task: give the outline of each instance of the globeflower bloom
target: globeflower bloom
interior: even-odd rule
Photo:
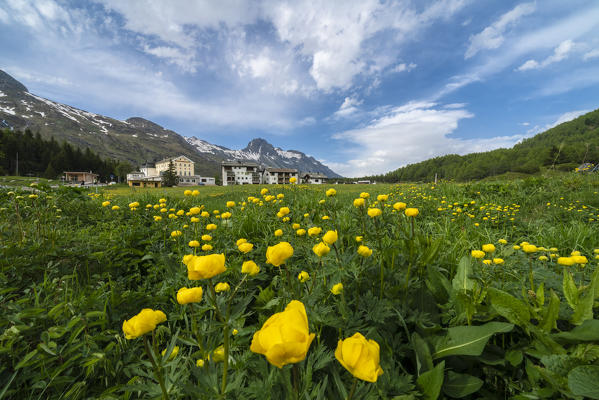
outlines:
[[[575,263],[580,264],[587,264],[588,262],[588,260],[586,256],[576,255],[578,256],[572,256],[573,259]]]
[[[182,235],[182,232],[178,230],[176,230],[171,232],[171,237],[173,237],[174,238]]]
[[[114,205],[111,209],[115,211],[119,210],[121,208],[117,205]]]
[[[304,236],[306,234],[306,230],[304,229],[299,229],[296,231],[296,235],[300,236]]]
[[[255,262],[250,260],[251,261],[247,261],[243,262],[241,269],[241,272],[250,276],[254,276],[258,274],[260,272],[260,268]]]
[[[382,210],[378,208],[369,208],[367,212],[370,217],[373,218],[381,215],[382,214]]]
[[[230,208],[235,207],[236,203],[233,201],[227,201],[226,206],[226,207]]]
[[[330,189],[329,189],[325,192],[327,197],[331,197],[336,195],[336,190],[332,188]]]
[[[359,208],[359,207],[363,207],[365,204],[365,200],[362,198],[355,198],[353,202],[354,207]]]
[[[203,235],[202,235],[201,239],[203,240],[201,241],[210,241],[212,240],[212,236],[207,234]]]
[[[324,236],[323,234],[322,241],[325,243],[329,245],[331,245],[335,243],[338,239],[338,234],[336,230],[334,231],[327,231]]]
[[[266,253],[267,263],[277,267],[285,263],[287,259],[293,255],[293,247],[287,242],[281,242],[276,245],[268,247]]]
[[[123,322],[122,328],[125,335],[126,339],[134,339],[154,330],[158,324],[166,321],[166,315],[161,310],[142,309],[142,311],[130,319]]]
[[[395,202],[397,203],[393,204],[393,208],[398,211],[400,211],[406,209],[407,205],[406,203],[402,202]]]
[[[377,196],[377,201],[382,202],[387,201],[388,199],[388,195],[382,194],[381,194]]]
[[[504,260],[500,258],[494,258],[493,261],[494,264],[499,265],[504,263]]]
[[[318,257],[322,257],[326,255],[330,252],[330,249],[325,243],[321,242],[313,246],[313,251]]]
[[[195,256],[187,263],[188,271],[188,279],[193,280],[207,279],[215,276],[225,271],[226,271],[225,262],[225,256],[222,254],[214,254],[202,256]]]
[[[188,243],[189,248],[190,247],[191,247],[195,248],[200,246],[200,245],[199,241],[195,240],[193,240]]]
[[[224,282],[220,282],[215,285],[215,292],[218,293],[228,291],[230,290],[230,286],[228,283]]]
[[[482,246],[482,250],[486,253],[491,253],[495,251],[496,249],[494,245],[492,244],[485,244]]]
[[[358,248],[357,253],[361,256],[366,258],[367,257],[371,256],[373,251],[369,248],[367,246],[361,245]]]
[[[322,228],[318,227],[313,227],[308,229],[308,235],[311,236],[315,236],[319,235],[322,231]]]
[[[334,285],[333,286],[331,289],[331,293],[334,295],[338,295],[342,293],[343,289],[343,285],[342,283],[338,283]]]
[[[277,229],[276,231],[275,229],[274,236],[279,237],[283,235],[283,233],[282,229]]]
[[[538,251],[538,250],[537,246],[529,244],[526,244],[522,246],[522,250],[526,253],[534,253]]]
[[[302,283],[304,283],[310,279],[309,273],[305,271],[301,271],[298,275],[298,280]]]
[[[560,257],[557,259],[557,263],[560,265],[567,266],[571,266],[575,264],[576,263],[573,257]]]
[[[209,244],[203,244],[205,245],[201,245],[203,246],[201,247],[203,251],[211,251],[213,248],[213,246]]]
[[[289,180],[290,184],[291,182],[292,184],[297,182],[297,178],[295,177],[291,177]]]
[[[189,288],[183,287],[177,292],[177,302],[182,305],[201,301],[203,294],[203,289],[200,287]]]
[[[471,252],[471,256],[475,258],[480,259],[484,257],[485,256],[485,252],[480,250],[472,250]]]
[[[348,371],[355,377],[362,380],[370,382],[376,382],[379,376],[383,374],[383,371],[379,364],[380,362],[380,348],[377,342],[373,340],[367,340],[361,333],[355,333],[353,336],[344,340],[339,340],[337,348],[335,352],[335,357],[341,364]]]
[[[103,202],[102,203],[102,207],[108,207],[106,206],[110,205],[110,201],[105,201]]]
[[[498,242],[499,243],[504,245],[507,244],[507,240],[503,239],[499,239]]]
[[[416,208],[409,208],[405,209],[405,215],[408,217],[415,217],[419,214],[419,210]]]
[[[217,229],[217,225],[213,224],[208,224],[206,227],[206,229],[210,231],[215,230]]]
[[[360,192],[360,198],[361,198],[365,199],[370,197],[370,194],[366,192],[362,192],[361,194]]]
[[[246,242],[247,243],[243,243],[238,246],[239,251],[240,251],[245,254],[249,252],[253,249],[253,244]]]
[[[287,207],[281,207],[279,211],[279,214],[282,216],[288,215],[290,213],[290,209]]]
[[[309,332],[308,320],[305,309],[304,304],[296,300],[292,300],[287,306],[283,312],[276,313],[269,318],[264,324],[261,329],[254,334],[250,348],[252,352],[265,355],[269,362],[279,368],[281,368],[285,365],[299,362],[305,359],[308,350],[315,334]]]

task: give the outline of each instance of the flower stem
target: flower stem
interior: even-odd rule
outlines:
[[[354,380],[349,394],[347,400],[352,400],[357,384],[358,380],[357,378],[354,378]]]
[[[162,392],[163,396],[162,396],[164,400],[168,400],[169,398],[165,385],[163,376],[162,375],[161,369],[157,364],[154,358],[154,355],[150,349],[147,336],[144,336],[144,342],[146,353],[147,353],[154,370],[156,377],[159,382]]]

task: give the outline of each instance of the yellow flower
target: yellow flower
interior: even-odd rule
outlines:
[[[548,259],[548,257],[544,255],[540,255],[542,256],[539,256],[538,260],[543,261],[547,261]]]
[[[309,273],[305,271],[301,271],[298,275],[298,279],[302,284],[310,279]]]
[[[325,243],[321,242],[313,246],[313,252],[319,257],[321,257],[327,255],[330,251],[330,249]]]
[[[182,235],[182,232],[178,230],[176,230],[171,232],[171,237],[177,237]]]
[[[338,283],[334,285],[333,286],[331,289],[332,294],[334,295],[338,295],[342,293],[343,289],[343,285],[342,283]]]
[[[188,243],[189,247],[191,247],[195,248],[200,246],[200,245],[199,241],[195,240],[193,240]]]
[[[574,261],[573,257],[560,257],[557,259],[557,263],[561,265],[567,266],[571,266],[575,264],[575,259]]]
[[[276,245],[268,247],[266,253],[267,263],[278,267],[283,264],[286,260],[292,256],[294,251],[292,246],[287,242],[281,242]]]
[[[219,346],[212,352],[212,360],[215,362],[221,362],[223,361],[225,356],[224,347],[223,345]]]
[[[108,207],[106,206],[110,205],[110,201],[104,201],[103,203],[102,201],[102,206],[104,207]]]
[[[192,196],[198,196],[200,194],[199,190],[193,190],[192,192]]]
[[[325,204],[326,201],[324,199],[320,199],[322,200],[319,200],[319,204],[322,204],[320,205]]]
[[[211,251],[213,248],[213,246],[209,244],[205,244],[201,246],[203,252],[204,251]]]
[[[261,189],[260,194],[262,195],[266,195],[264,194],[268,193],[269,190],[266,188],[262,188],[264,189]]]
[[[522,250],[526,253],[534,253],[538,251],[537,246],[529,244],[527,244],[522,246]]]
[[[230,208],[235,207],[236,203],[233,201],[227,201],[226,206],[226,207]]]
[[[230,290],[230,286],[228,283],[224,282],[220,282],[215,285],[215,292],[218,293],[228,291]]]
[[[576,256],[572,256],[572,259],[573,257],[575,263],[580,264],[584,264],[588,263],[587,257],[585,256],[578,255]]]
[[[137,202],[133,202],[128,204],[129,208],[136,208],[140,206],[140,203],[136,201]]]
[[[405,211],[405,215],[408,217],[415,217],[419,214],[419,210],[416,208],[407,208]]]
[[[134,339],[154,330],[157,324],[166,321],[166,315],[161,310],[142,309],[142,311],[130,319],[123,322],[122,328],[125,335],[126,339]]]
[[[377,196],[377,201],[382,202],[387,201],[388,199],[388,195],[382,194],[381,194]]]
[[[359,207],[363,207],[365,204],[365,200],[362,198],[355,198],[353,202],[354,207],[358,208]]]
[[[117,205],[114,205],[111,209],[115,211],[120,209],[121,208]]]
[[[292,300],[287,306],[283,312],[276,313],[269,318],[264,324],[261,329],[254,334],[250,348],[252,352],[265,355],[269,362],[279,368],[281,368],[285,365],[299,362],[305,359],[308,350],[315,334],[309,332],[308,321],[304,305],[300,301]]]
[[[232,335],[234,336],[238,334],[239,331],[237,329],[233,329],[232,331]]]
[[[212,236],[207,234],[203,234],[205,235],[201,235],[203,236],[201,237],[202,241],[210,241],[212,240]]]
[[[28,197],[32,199],[37,199],[38,197],[38,195],[36,194],[30,194]]]
[[[279,237],[283,235],[283,233],[282,229],[277,229],[276,231],[275,229],[274,235],[275,237]]]
[[[173,360],[175,358],[179,351],[179,346],[174,346],[168,360],[169,361]],[[166,353],[167,349],[164,349],[161,353],[162,356],[164,357]]]
[[[164,198],[160,198],[159,201],[159,203],[165,203],[168,201]]]
[[[480,259],[484,257],[485,256],[485,252],[480,250],[472,250],[471,252],[471,256],[475,258]]]
[[[222,213],[220,217],[223,219],[227,219],[231,217],[232,214],[229,212],[226,212]]]
[[[282,216],[284,216],[290,213],[290,209],[287,207],[281,207],[279,211],[279,214]]]
[[[192,195],[192,191],[190,190],[185,190],[184,192],[184,196],[188,196]]]
[[[581,255],[580,251],[572,251],[571,254],[571,256],[579,256]]]
[[[160,216],[154,216],[153,218],[155,219],[153,220],[157,222],[162,220],[162,217]]]
[[[329,245],[331,245],[335,243],[338,239],[338,234],[336,230],[334,231],[328,231],[323,235],[322,240],[325,243]]]
[[[196,366],[199,367],[203,367],[205,363],[203,359],[198,359],[196,362]]]
[[[373,218],[381,215],[382,214],[382,210],[378,208],[369,208],[367,212],[370,217]]]
[[[226,271],[225,262],[225,256],[222,254],[214,254],[203,256],[195,256],[187,263],[188,271],[188,279],[193,280],[207,279],[215,276],[225,271]]]
[[[194,256],[193,254],[188,254],[184,255],[182,260],[183,264],[187,266],[189,262]]]
[[[491,265],[492,264],[492,260],[488,259],[484,259],[486,260],[483,260],[483,264],[487,265]]]
[[[292,184],[297,182],[297,178],[295,177],[291,177],[289,180],[290,184],[291,182]]]
[[[515,250],[519,250],[521,247],[518,245],[514,245],[513,248]]]
[[[499,265],[504,263],[504,260],[500,258],[494,258],[493,261],[493,263]]]
[[[195,217],[191,217],[190,220],[191,223],[195,223],[199,222],[199,218]]]
[[[368,246],[360,245],[357,251],[360,256],[364,257],[368,257],[373,254],[371,253],[373,252],[370,248],[366,247]]]
[[[329,220],[330,218],[330,217],[326,215],[321,218],[323,220]]]
[[[192,207],[191,209],[190,207],[189,213],[192,215],[196,215],[201,213],[201,208],[199,207]]]
[[[313,227],[308,229],[308,235],[311,236],[316,236],[320,234],[322,230],[322,228],[318,227]]]
[[[365,192],[361,192],[363,193],[360,193],[360,198],[361,198],[365,199],[370,197],[369,193]]]
[[[355,239],[355,241],[359,243],[363,241],[363,236],[356,236]]]
[[[239,251],[240,251],[245,254],[249,252],[253,249],[253,244],[246,242],[247,243],[243,243],[238,246]]]
[[[300,236],[304,236],[306,234],[306,230],[304,229],[298,229],[296,232],[297,235]]]
[[[393,206],[394,209],[398,211],[400,211],[406,209],[407,205],[406,203],[402,202],[396,202]]]
[[[247,239],[243,238],[241,238],[236,241],[236,245],[239,246],[244,243],[247,243],[248,242]]]
[[[332,188],[326,191],[326,195],[327,197],[331,197],[336,195],[336,190]]]
[[[253,261],[249,260],[242,263],[241,272],[250,276],[254,276],[257,275],[260,271],[260,267]]]
[[[178,303],[182,305],[201,301],[203,293],[203,289],[200,287],[189,288],[183,287],[177,292],[177,299]]]
[[[486,253],[491,253],[495,251],[496,249],[494,245],[492,244],[485,244],[482,246],[482,250]]]
[[[210,213],[207,211],[202,211],[200,214],[201,217],[206,218],[210,216]]]
[[[503,239],[499,239],[498,242],[499,243],[504,245],[507,244],[507,240]]]
[[[217,229],[217,225],[213,224],[208,224],[206,227],[207,230],[210,231],[215,230]]]
[[[348,371],[355,377],[362,380],[370,382],[376,382],[379,376],[383,374],[383,371],[379,364],[380,362],[380,349],[378,343],[373,340],[367,340],[364,336],[356,332],[353,336],[344,340],[339,340],[337,348],[335,352],[335,357],[341,364]]]

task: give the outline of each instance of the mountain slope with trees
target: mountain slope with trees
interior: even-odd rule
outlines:
[[[371,176],[365,178],[380,182],[421,181],[433,181],[436,173],[439,179],[452,179],[460,181],[479,179],[511,172],[532,174],[538,172],[544,167],[549,167],[568,171],[585,162],[599,163],[599,108],[568,122],[563,123],[527,139],[509,149],[503,148],[485,152],[468,154],[463,156],[453,154],[437,157],[420,162],[408,165],[382,175]]]

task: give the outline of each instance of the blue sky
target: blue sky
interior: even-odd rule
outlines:
[[[296,149],[312,155],[346,177],[386,172],[413,162],[448,153],[466,153],[511,146],[519,140],[599,107],[599,2],[594,0],[480,1],[471,0],[423,1],[326,0],[320,1],[104,0],[84,1],[32,0],[0,0],[0,67],[26,85],[34,94],[118,119],[141,116],[187,136],[193,136],[231,148],[243,148],[253,137],[262,137],[285,149]]]

